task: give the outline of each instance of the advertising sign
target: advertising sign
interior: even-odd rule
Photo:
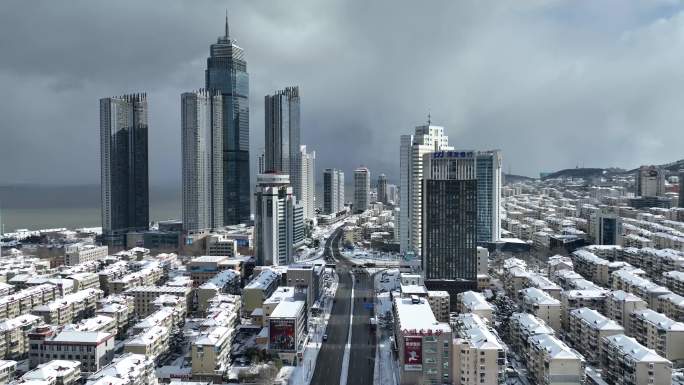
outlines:
[[[404,336],[404,371],[422,371],[422,337],[418,336]]]
[[[269,319],[269,349],[284,352],[294,352],[296,349],[295,326],[295,319]]]

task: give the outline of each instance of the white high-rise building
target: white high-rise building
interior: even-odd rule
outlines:
[[[289,175],[283,174],[270,173],[257,175],[257,183],[255,195],[255,223],[254,227],[255,253],[257,264],[262,266],[275,265],[286,265],[292,262],[294,235],[294,204],[293,191],[290,185]]]
[[[400,160],[400,231],[400,252],[412,251],[421,254],[422,199],[423,155],[430,152],[454,149],[448,145],[448,138],[444,133],[444,128],[440,126],[435,126],[429,124],[416,127],[414,135],[401,135]]]
[[[358,167],[354,173],[354,197],[353,208],[355,212],[363,212],[367,210],[369,205],[370,187],[370,170],[366,167]]]
[[[300,154],[299,156],[301,169],[300,174],[300,186],[299,190],[302,196],[297,198],[304,210],[304,219],[313,219],[315,215],[315,151],[307,153],[306,145],[302,145],[300,148]]]
[[[502,182],[502,158],[500,150],[491,150],[487,151],[476,151],[477,196],[477,243],[494,242],[500,239],[501,227],[500,223],[501,213],[501,206],[500,202]]]
[[[220,94],[204,90],[195,92],[183,93],[181,97],[182,161],[182,214],[184,230],[199,230],[219,227],[223,225],[223,167],[222,98]]]

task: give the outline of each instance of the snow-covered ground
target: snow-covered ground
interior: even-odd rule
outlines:
[[[391,344],[390,337],[392,333],[390,329],[385,328],[379,323],[377,328],[376,339],[376,349],[375,366],[373,383],[376,385],[399,384],[398,376],[399,370],[397,360],[395,359]],[[377,296],[375,309],[376,317],[385,314],[392,309],[389,291],[382,291]],[[376,286],[377,291],[390,287],[390,283],[383,283],[384,286]],[[380,283],[377,279],[375,283]]]
[[[359,265],[367,263],[372,263],[386,265],[394,265],[399,266],[401,258],[398,254],[355,248],[354,250],[343,250],[341,251],[344,257],[348,258],[353,263]]]
[[[298,366],[295,367],[292,376],[293,384],[297,384],[308,385],[315,370],[316,363],[318,354],[322,344],[322,338],[329,320],[335,294],[338,284],[338,277],[335,275],[335,281],[328,290],[326,288],[322,296],[323,306],[324,313],[319,316],[310,318],[310,323],[309,334],[305,343],[305,349],[303,359]]]

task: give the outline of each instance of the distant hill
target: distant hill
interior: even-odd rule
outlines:
[[[566,169],[554,172],[543,177],[542,180],[557,178],[582,178],[586,179],[594,177],[605,176],[615,176],[632,174],[636,172],[639,168],[628,170],[612,167],[614,168],[580,168]],[[684,169],[684,159],[664,164],[658,166],[671,173],[677,173],[680,169]]]
[[[514,183],[530,181],[534,180],[535,178],[530,177],[526,176],[511,174],[506,174],[504,173],[503,175],[505,183]]]

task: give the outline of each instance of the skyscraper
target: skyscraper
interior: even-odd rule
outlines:
[[[262,174],[266,172],[265,165],[265,154],[263,150],[258,154],[257,163],[257,168],[258,174]]]
[[[298,87],[289,87],[273,94],[265,96],[265,168],[267,172],[273,172],[289,174],[296,195],[299,174],[298,161],[300,149],[300,100]]]
[[[500,203],[502,179],[501,174],[501,164],[502,162],[501,151],[497,150],[489,151],[476,151],[477,192],[477,213],[478,217],[477,236],[477,243],[495,242],[500,238],[501,226],[500,222],[501,212]]]
[[[344,173],[340,170],[328,168],[324,172],[324,176],[323,213],[328,214],[335,214],[344,208]]]
[[[665,192],[665,177],[664,172],[660,167],[654,166],[641,166],[637,172],[636,177],[636,187],[635,196],[648,197],[663,196]]]
[[[222,108],[223,104],[221,94],[217,91],[200,90],[196,92],[183,93],[181,97],[182,162],[182,223],[185,231],[200,230],[220,227],[224,224],[223,215],[223,112]]]
[[[353,205],[354,211],[358,213],[366,211],[369,206],[370,184],[370,172],[368,168],[364,167],[359,167],[354,172],[354,200]]]
[[[477,191],[478,185],[476,170],[476,154],[472,151],[467,152],[451,151],[438,151],[424,155],[423,203],[422,250],[422,266],[426,286],[432,290],[447,290],[454,299],[457,293],[477,288]]]
[[[377,200],[380,202],[385,204],[388,203],[388,196],[387,189],[388,185],[387,182],[387,178],[385,174],[380,174],[378,178],[377,185]]]
[[[295,224],[295,204],[288,174],[267,173],[258,175],[255,196],[255,224],[254,228],[255,254],[258,265],[286,265],[292,262]]]
[[[236,41],[230,38],[228,20],[226,16],[225,31],[224,36],[218,38],[217,42],[211,45],[205,74],[207,90],[216,90],[221,93],[223,105],[223,196],[224,224],[228,225],[250,221],[250,193],[251,185],[250,181],[249,130],[249,78],[243,49],[237,45]]]
[[[315,159],[316,155],[315,151],[307,153],[306,145],[301,145],[300,148],[300,153],[299,158],[300,162],[300,184],[299,191],[301,191],[301,197],[297,197],[304,210],[304,219],[313,219],[315,216]]]
[[[444,133],[444,127],[436,126],[429,124],[416,127],[413,135],[401,135],[400,160],[400,223],[400,248],[401,252],[413,251],[418,255],[421,251],[422,201],[423,155],[430,152],[454,149],[448,145],[448,138]]]
[[[143,93],[100,99],[101,180],[102,218],[102,226],[104,241],[111,246],[124,246],[127,232],[148,230],[149,224],[148,144],[147,96]]]

